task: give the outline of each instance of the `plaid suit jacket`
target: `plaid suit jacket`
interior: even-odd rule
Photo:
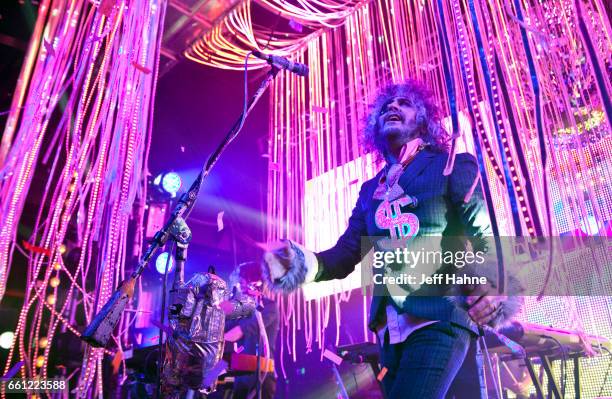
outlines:
[[[477,238],[491,235],[490,221],[480,186],[478,166],[475,157],[467,153],[457,154],[453,171],[448,177],[442,174],[449,154],[435,152],[426,148],[420,152],[406,168],[399,179],[399,184],[405,194],[415,197],[418,201],[418,205],[408,210],[418,217],[420,225],[418,234],[428,236],[468,236],[474,239],[472,245],[476,251],[481,244]],[[344,278],[354,270],[355,266],[362,258],[362,237],[389,235],[388,231],[383,231],[377,227],[374,217],[376,209],[382,201],[372,197],[384,170],[375,177],[362,185],[358,199],[348,223],[348,226],[333,248],[316,254],[319,266],[315,281]],[[443,295],[429,297],[425,296],[408,295],[400,306],[391,300],[399,313],[406,313],[426,319],[451,321],[476,332],[476,327],[463,307]],[[373,331],[385,312],[386,297],[375,291],[370,310],[369,327]]]

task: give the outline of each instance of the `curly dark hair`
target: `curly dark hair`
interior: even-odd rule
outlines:
[[[426,143],[431,147],[429,148],[437,152],[449,152],[450,135],[444,128],[441,123],[441,111],[433,95],[432,91],[425,86],[421,81],[410,79],[403,83],[397,84],[391,84],[380,91],[375,100],[370,106],[369,113],[366,117],[362,137],[362,141],[367,152],[374,151],[384,156],[385,143],[380,140],[378,133],[379,129],[378,118],[384,105],[394,97],[403,97],[408,99],[417,108],[416,119],[419,131],[419,137]]]

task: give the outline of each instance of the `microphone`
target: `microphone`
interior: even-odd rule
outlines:
[[[287,70],[300,76],[307,76],[309,73],[309,69],[307,65],[291,61],[286,58],[278,56],[264,54],[257,50],[253,50],[252,53],[256,57],[265,61],[269,64],[281,69]]]

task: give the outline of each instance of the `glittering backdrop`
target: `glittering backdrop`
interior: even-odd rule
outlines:
[[[612,235],[612,199],[610,73],[612,66],[612,32],[603,0],[578,1],[464,0],[414,1],[376,0],[368,2],[350,1],[285,2],[278,0],[249,0],[189,49],[185,55],[194,61],[229,69],[240,69],[245,55],[254,47],[309,64],[310,76],[306,80],[287,73],[279,75],[272,89],[269,146],[268,240],[289,237],[319,250],[331,245],[345,226],[360,185],[381,167],[363,153],[358,136],[368,105],[379,86],[414,76],[428,82],[444,106],[457,151],[471,151],[478,155],[489,205],[498,235]],[[356,282],[344,281],[310,287],[280,302],[283,317],[282,346],[296,360],[295,333],[303,329],[308,351],[327,346],[325,330],[334,314],[337,344],[342,316],[339,304],[349,298]],[[534,322],[587,331],[612,337],[610,302],[596,298],[559,298],[555,300],[529,301],[523,317]],[[262,9],[278,15],[284,22],[264,25],[256,17]],[[589,387],[601,382],[601,368],[591,367],[600,372]],[[263,68],[263,62],[253,61],[253,68]],[[370,338],[364,326],[364,339]],[[305,301],[303,295],[316,300]]]
[[[87,322],[102,307],[126,272],[126,253],[139,254],[140,244],[127,235],[130,218],[140,224],[144,204],[146,160],[150,137],[160,37],[166,5],[166,0],[104,0],[95,2],[83,0],[42,0],[38,17],[3,139],[0,178],[0,300],[4,293],[9,272],[27,274],[24,301],[15,330],[15,339],[3,372],[22,360],[21,375],[29,377],[47,377],[50,353],[55,335],[61,328],[80,334],[74,327],[76,313],[84,314]],[[87,347],[79,373],[69,383],[79,397],[103,395],[102,350]],[[27,240],[17,241],[18,227],[26,215],[34,215],[33,229]],[[127,337],[125,333],[133,316],[126,314],[121,322],[113,351],[119,351]],[[10,270],[14,251],[21,251],[28,259],[26,270]],[[43,192],[34,206],[29,197],[36,190]],[[65,295],[58,295],[60,285]],[[72,262],[64,261],[69,254]]]

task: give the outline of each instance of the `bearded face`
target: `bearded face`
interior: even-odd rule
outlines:
[[[385,143],[395,142],[404,143],[409,141],[416,137],[418,133],[418,125],[416,120],[417,110],[410,100],[404,97],[394,97],[384,104],[378,116],[378,142]]]

